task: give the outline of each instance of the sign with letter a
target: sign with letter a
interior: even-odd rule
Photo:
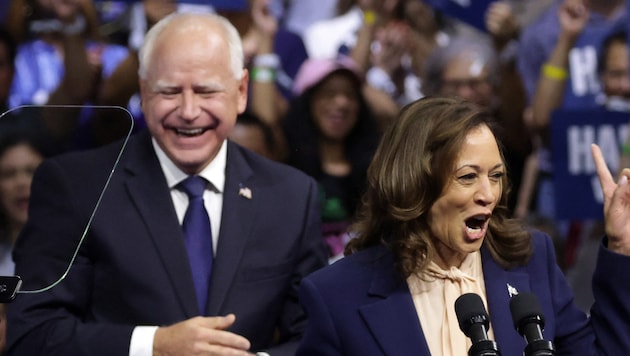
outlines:
[[[558,218],[565,219],[603,219],[603,195],[591,153],[591,144],[595,143],[600,147],[613,177],[617,176],[622,143],[628,138],[628,124],[630,120],[630,113],[610,111],[602,109],[593,110],[558,110],[552,115],[551,131],[552,142],[551,149],[555,198],[555,210]]]

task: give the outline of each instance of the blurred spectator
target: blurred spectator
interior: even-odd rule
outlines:
[[[630,59],[627,33],[625,29],[613,32],[604,40],[598,58],[598,77],[601,83],[602,91],[597,98],[598,104],[607,110],[615,111],[630,112]],[[600,242],[600,238],[604,232],[604,221],[587,221],[574,249],[573,265],[568,266],[567,278],[575,293],[575,302],[579,307],[588,312],[594,300],[591,280],[588,276],[594,272],[597,258],[596,250]],[[621,146],[621,151],[618,170],[620,172],[624,168],[630,167],[630,135]]]
[[[9,107],[14,108],[23,105],[80,105],[99,104],[101,100],[102,88],[116,68],[128,55],[127,47],[106,43],[99,34],[96,13],[90,0],[13,0],[12,7],[14,23],[12,29],[23,41],[19,44],[15,62],[15,73],[9,97]],[[74,114],[60,118],[50,111],[46,120],[55,136],[63,139],[78,127],[88,127],[90,115],[88,110],[77,107]]]
[[[630,112],[630,62],[628,38],[625,29],[610,34],[604,41],[598,62],[598,71],[603,91],[599,103],[609,110]],[[575,301],[583,310],[588,311],[594,300],[591,281],[588,275],[594,271],[596,263],[596,249],[600,242],[598,237],[604,232],[603,221],[597,221],[588,225],[584,235],[580,239],[575,258],[575,264],[567,271],[567,278],[575,292]],[[622,145],[618,171],[630,166],[630,136]]]
[[[278,124],[278,120],[286,114],[288,106],[288,102],[292,97],[293,81],[301,65],[308,57],[302,38],[298,35],[287,30],[272,11],[271,6],[271,0],[249,0],[249,14],[241,27],[246,66],[250,69],[250,90],[249,109],[268,124],[273,126]]]
[[[11,255],[13,245],[26,222],[28,213],[28,204],[30,196],[30,184],[35,170],[46,156],[46,151],[35,138],[23,133],[16,133],[8,134],[4,132],[0,139],[0,275],[8,276],[14,274],[14,265]]]
[[[430,52],[435,42],[444,40],[445,36],[437,37],[432,32],[415,35],[416,23],[424,30],[429,29],[436,20],[435,13],[420,1],[414,0],[338,0],[338,15],[331,19],[315,22],[305,30],[303,37],[310,58],[334,58],[339,55],[349,55],[354,59],[362,73],[365,73],[368,86],[365,87],[364,94],[382,130],[394,119],[401,105],[422,95],[418,69],[422,60],[419,56]],[[406,22],[405,13],[411,18],[416,20],[412,26]]]
[[[543,65],[532,104],[533,126],[541,134],[541,153],[537,195],[538,201],[537,213],[543,216],[555,218],[555,212],[547,208],[553,206],[555,199],[553,182],[551,176],[553,167],[549,161],[550,153],[548,146],[550,142],[549,129],[553,112],[560,108],[567,108],[565,91],[573,71],[571,57],[577,43],[589,26],[589,18],[594,14],[579,1],[565,0],[558,9],[558,13],[561,29],[553,50]],[[596,248],[603,230],[603,220],[555,221],[561,227],[566,248],[564,265],[567,270],[567,279],[574,289],[576,304],[586,312],[593,303],[592,285],[588,274],[593,272],[596,259]],[[630,92],[628,44],[625,29],[619,31],[614,28],[602,39],[602,43],[597,45],[597,82],[603,91],[596,96],[595,106],[611,110],[630,111]],[[621,168],[625,165],[622,145]]]
[[[361,92],[362,80],[353,61],[345,56],[335,60],[329,59],[308,59],[301,68],[296,79],[294,91],[297,96],[292,102],[284,124],[288,148],[288,163],[314,177],[320,187],[320,192],[324,237],[329,249],[331,260],[340,257],[347,242],[350,238],[346,230],[354,215],[355,209],[365,185],[366,171],[379,139],[379,131]]]
[[[37,136],[37,142],[42,145],[51,145],[51,137],[45,134],[47,130],[37,110],[33,108],[28,110],[9,110],[8,103],[9,94],[15,70],[14,61],[16,54],[17,48],[16,44],[11,35],[4,27],[0,26],[0,137],[9,136],[25,130]]]
[[[590,12],[583,30],[573,43],[568,61],[567,84],[563,93],[561,104],[563,108],[593,108],[597,106],[595,99],[601,91],[597,76],[597,54],[604,38],[613,29],[619,26],[627,26],[627,0],[586,1],[582,0],[557,0],[534,21],[524,28],[519,45],[518,62],[518,67],[524,82],[528,99],[532,100],[536,89],[539,75],[544,63],[548,60],[561,37],[563,6],[571,5],[572,9],[578,6],[585,6]],[[532,119],[536,121],[544,119],[536,117],[536,113]]]
[[[598,72],[603,91],[598,99],[598,103],[610,110],[619,111],[630,112],[630,61],[627,31],[624,29],[613,33],[603,42],[600,56],[598,62]],[[621,167],[630,167],[630,161],[628,164]]]
[[[237,117],[237,120],[235,125],[228,135],[228,138],[232,141],[261,155],[273,160],[279,160],[278,146],[275,141],[276,139],[272,130],[266,123],[249,111],[246,111]]]
[[[286,151],[284,136],[282,129],[282,118],[286,115],[290,101],[293,96],[292,90],[294,79],[301,65],[307,58],[306,50],[300,36],[286,29],[278,17],[282,15],[274,7],[273,0],[247,0],[247,11],[239,14],[232,14],[230,18],[242,35],[245,64],[249,71],[249,93],[247,110],[261,120],[272,130],[276,147],[274,154],[276,160],[283,161],[287,158],[283,155]]]
[[[281,11],[281,17],[284,24],[288,30],[302,36],[304,32],[312,23],[323,20],[329,19],[337,15],[336,11],[338,0],[272,0],[273,7],[277,9],[276,12]]]
[[[401,107],[410,102],[422,97],[420,78],[421,70],[425,58],[437,45],[438,38],[435,34],[438,29],[431,8],[419,1],[400,0],[392,9],[382,8],[380,13],[370,8],[364,9],[364,21],[358,32],[357,42],[350,52],[355,60],[366,73],[366,77],[368,84],[386,93]]]
[[[602,53],[600,59],[600,76],[604,94],[600,101],[610,110],[630,112],[630,47],[628,39],[628,32],[623,30],[614,33],[605,40],[602,49]],[[630,134],[622,146],[619,168],[619,171],[624,168],[630,167]]]
[[[592,108],[595,103],[577,105],[574,100],[576,96],[569,95],[573,73],[583,73],[585,62],[574,61],[570,58],[578,53],[587,53],[595,59],[587,61],[594,66],[596,62],[596,48],[601,44],[594,42],[594,38],[589,37],[591,41],[582,50],[576,49],[577,44],[583,39],[590,26],[604,26],[603,19],[599,17],[600,22],[593,22],[593,17],[598,18],[579,0],[564,0],[549,8],[554,10],[552,23],[547,11],[543,16],[549,28],[550,22],[559,27],[555,30],[557,34],[551,41],[547,41],[546,57],[542,58],[535,76],[537,80],[530,102],[531,114],[526,117],[526,123],[534,133],[535,139],[537,159],[534,171],[529,174],[535,177],[536,184],[531,192],[532,198],[535,202],[534,214],[554,220],[558,226],[561,235],[566,239],[568,234],[575,235],[580,224],[556,220],[555,205],[555,197],[552,173],[553,169],[551,161],[549,126],[553,111],[561,108],[565,109]],[[532,80],[523,76],[525,83]],[[585,97],[582,101],[589,101]],[[597,81],[596,86],[601,87]],[[534,48],[527,51],[533,52]],[[596,72],[596,67],[591,69]]]
[[[123,45],[127,46],[130,33],[129,26],[130,11],[132,4],[134,3],[122,0],[93,0],[100,24],[100,33],[111,43]]]
[[[424,79],[425,94],[432,96],[439,95],[445,96],[456,95],[470,100],[491,110],[503,128],[501,141],[505,147],[505,158],[511,174],[509,178],[512,185],[508,202],[509,209],[513,212],[519,204],[518,200],[524,166],[531,149],[531,142],[522,118],[524,107],[524,95],[520,79],[512,66],[500,61],[498,54],[488,38],[473,37],[469,35],[453,37],[448,46],[436,49],[427,61],[426,72]]]

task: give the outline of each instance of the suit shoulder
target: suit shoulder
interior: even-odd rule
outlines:
[[[545,253],[554,252],[554,242],[552,237],[548,234],[540,230],[532,229],[530,233],[535,255],[546,251]]]
[[[371,280],[373,273],[382,266],[393,266],[393,257],[390,251],[383,246],[375,246],[355,253],[351,255],[344,257],[325,267],[312,273],[308,278],[314,283],[329,288],[342,288],[347,285],[355,285],[363,279]]]

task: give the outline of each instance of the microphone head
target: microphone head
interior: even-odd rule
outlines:
[[[535,323],[539,325],[542,330],[544,327],[544,319],[541,307],[535,294],[526,292],[521,292],[510,299],[510,309],[514,325],[519,334],[523,335],[523,330],[524,326],[531,323]]]
[[[486,330],[489,328],[489,318],[482,300],[480,296],[474,293],[466,293],[457,298],[455,302],[455,310],[460,328],[466,336],[471,337],[471,327],[475,324],[483,324]]]

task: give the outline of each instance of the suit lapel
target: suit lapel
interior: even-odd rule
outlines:
[[[398,355],[430,355],[429,350],[425,340],[415,307],[406,283],[398,274],[394,267],[390,254],[379,257],[375,262],[375,269],[374,276],[368,295],[381,299],[375,302],[364,305],[359,308],[359,312],[385,354],[389,356]]]
[[[525,272],[515,271],[507,271],[500,267],[491,257],[488,251],[482,248],[482,260],[486,290],[486,294],[488,305],[488,311],[490,318],[495,340],[497,342],[501,352],[506,355],[513,355],[522,354],[525,344],[524,340],[516,331],[512,319],[509,305],[510,301],[510,291],[507,289],[513,287],[515,291],[530,291],[529,277]]]
[[[256,188],[250,180],[253,172],[236,145],[228,142],[226,177],[223,199],[223,205],[220,232],[212,276],[210,292],[207,310],[208,315],[218,315],[236,276],[236,272],[241,261],[246,242],[251,233],[257,207],[263,202],[256,201]],[[239,194],[241,188],[250,189],[252,195],[249,199]]]
[[[125,168],[128,174],[127,187],[130,197],[143,219],[165,268],[166,273],[179,300],[182,308],[187,318],[198,315],[192,278],[187,262],[188,258],[183,242],[183,235],[170,196],[170,192],[156,156],[151,145],[150,137],[147,133],[142,135],[132,143],[136,146],[129,148],[130,157]]]

